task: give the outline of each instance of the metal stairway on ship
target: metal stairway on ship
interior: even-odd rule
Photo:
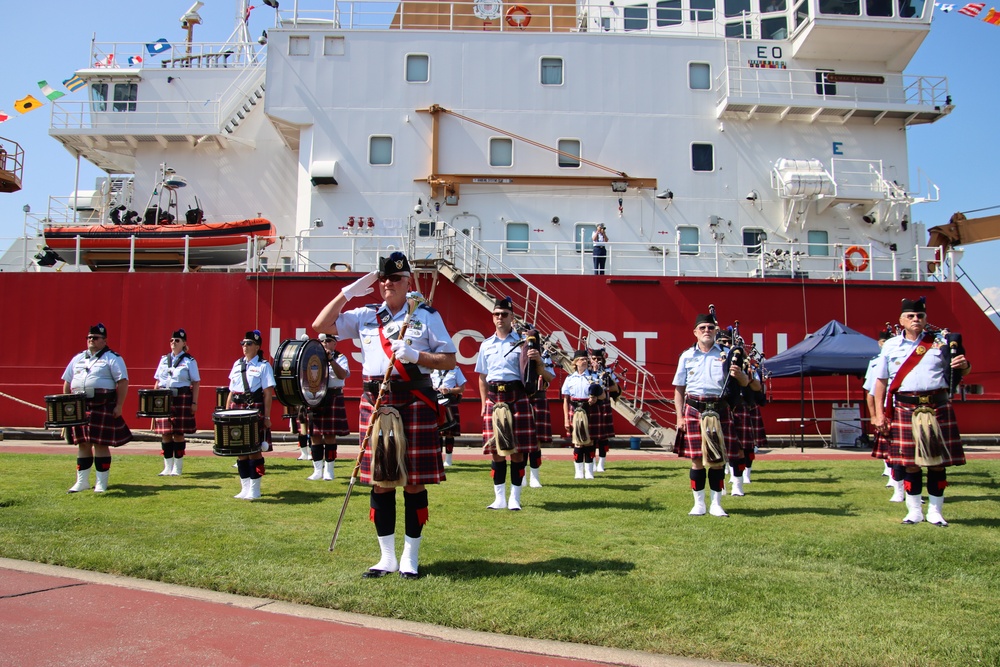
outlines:
[[[414,269],[417,288],[431,300],[439,278],[444,277],[490,312],[497,297],[509,295],[514,298],[516,321],[536,327],[543,340],[542,347],[551,354],[553,362],[569,374],[573,374],[572,351],[578,347],[604,347],[607,351],[611,370],[618,376],[622,395],[611,400],[612,407],[657,445],[672,451],[676,432],[674,428],[664,426],[654,418],[654,411],[663,419],[676,420],[672,397],[672,386],[668,395],[658,389],[655,377],[640,364],[610,342],[601,338],[596,330],[586,324],[469,238],[443,222],[435,222],[434,249],[429,249],[425,238],[410,248],[409,257],[425,256],[410,262]]]

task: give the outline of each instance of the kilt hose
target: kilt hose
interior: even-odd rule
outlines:
[[[177,389],[177,394],[171,397],[171,416],[167,418],[154,420],[154,431],[160,435],[178,435],[193,434],[197,431],[195,416],[193,409],[193,395],[191,387],[181,387]]]
[[[891,439],[888,460],[891,465],[915,466],[915,445],[911,423],[913,412],[920,406],[911,404],[896,402],[894,406],[891,425]],[[944,437],[944,460],[941,465],[945,467],[963,465],[966,461],[960,434],[951,401],[932,407]]]
[[[683,452],[675,452],[680,457],[696,459],[700,460],[703,456],[702,447],[701,429],[700,424],[701,412],[685,402],[683,413],[685,433]],[[733,426],[730,410],[727,408],[718,412],[723,429],[723,435],[728,458],[731,462],[741,460],[743,456],[742,446]]]
[[[132,433],[122,417],[114,418],[113,413],[116,402],[116,390],[103,390],[97,389],[93,398],[86,399],[86,405],[88,412],[88,423],[81,425],[67,428],[67,441],[71,444],[88,444],[100,446],[117,447],[124,445],[132,440]]]
[[[513,414],[514,429],[515,451],[519,453],[530,453],[538,449],[535,421],[529,400],[523,390],[521,388],[496,392],[491,389],[487,394],[487,402],[484,420],[483,438],[484,442],[483,454],[497,454],[496,446],[492,441],[494,434],[492,415],[495,403],[503,402],[508,404]]]
[[[438,411],[416,398],[410,390],[395,391],[389,390],[383,394],[382,407],[392,407],[399,411],[405,430],[407,445],[406,451],[407,485],[428,484],[438,484],[446,479],[441,452],[442,448],[441,439],[438,429]],[[359,426],[359,444],[366,434],[371,417],[376,396],[366,391],[361,394]],[[371,484],[371,442],[366,447],[361,460],[360,479],[362,483]]]
[[[309,418],[309,432],[311,436],[341,436],[350,434],[345,403],[342,388],[329,388],[319,405],[308,408]]]

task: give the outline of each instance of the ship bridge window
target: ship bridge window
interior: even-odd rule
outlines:
[[[899,0],[899,16],[903,18],[921,18],[925,4],[924,0]]]
[[[393,160],[393,138],[390,136],[371,136],[369,140],[369,165],[391,165]]]
[[[730,17],[739,16],[750,12],[750,0],[725,0],[724,7],[725,16]]]
[[[762,229],[756,228],[745,228],[742,233],[744,247],[748,256],[760,256],[763,242],[767,240],[766,232]]]
[[[685,226],[677,226],[677,233],[679,253],[683,255],[695,255],[699,254],[699,230],[697,227]]]
[[[429,56],[425,54],[407,54],[405,62],[405,81],[413,83],[423,83],[429,81]]]
[[[504,137],[492,137],[489,141],[489,165],[495,167],[511,167],[513,163],[513,146],[512,139]]]
[[[656,5],[656,27],[663,27],[681,24],[683,16],[681,8],[681,0],[660,0]]]
[[[692,170],[706,172],[714,171],[714,148],[712,144],[708,143],[693,143],[691,146],[691,158]]]
[[[711,67],[709,63],[695,63],[689,63],[689,87],[694,90],[711,90]]]
[[[636,6],[628,6],[624,8],[624,21],[623,26],[625,31],[644,31],[648,29],[648,5],[638,5]]]
[[[556,57],[542,57],[540,63],[540,83],[543,85],[563,85],[563,62],[562,58]]]
[[[760,23],[761,27],[761,39],[768,40],[782,40],[787,39],[788,32],[787,27],[787,19],[783,16],[776,16],[762,19]]]
[[[560,152],[558,156],[558,166],[561,168],[579,168],[581,165],[580,157],[581,153],[581,142],[577,139],[558,139],[557,147]]]
[[[737,38],[750,39],[752,36],[752,24],[748,21],[743,21],[736,23],[730,23],[725,25],[725,36],[729,38]]]
[[[114,84],[110,90],[112,97],[112,105],[111,110],[115,112],[131,112],[136,111],[136,105],[138,89],[138,82],[121,82]],[[91,85],[91,99],[92,111],[101,112],[107,111],[107,104],[109,97],[109,82],[96,82]]]
[[[521,252],[526,253],[529,249],[529,227],[527,223],[519,222],[508,222],[505,229],[506,245],[507,252]]]
[[[694,22],[714,21],[715,5],[715,0],[690,0],[691,15],[690,20]]]
[[[786,9],[786,4],[785,0],[761,0],[760,4],[762,12],[766,13],[775,12],[784,12]]]
[[[865,12],[868,17],[892,17],[893,5],[892,0],[866,0],[865,7]]]
[[[807,232],[807,240],[808,244],[807,251],[808,256],[829,256],[829,239],[828,232],[824,230],[811,230]]]
[[[802,0],[796,4],[793,16],[794,25],[794,29],[796,29],[807,21],[809,17],[809,5],[806,0]]]
[[[819,0],[819,10],[820,14],[837,15],[848,15],[855,16],[860,15],[860,4],[859,0]]]

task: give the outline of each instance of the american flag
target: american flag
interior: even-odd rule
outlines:
[[[969,3],[962,8],[956,11],[961,14],[972,17],[976,17],[985,7],[985,3]]]

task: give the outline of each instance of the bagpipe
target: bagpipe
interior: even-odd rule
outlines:
[[[737,383],[731,382],[731,370],[734,366],[747,374],[750,362],[746,349],[745,342],[739,331],[739,321],[735,319],[733,324],[724,329],[717,324],[716,340],[723,339],[729,339],[729,344],[723,366],[724,380],[721,395],[731,403],[739,400],[742,393],[742,387]],[[715,305],[710,303],[709,312],[718,324]]]
[[[601,387],[607,394],[610,399],[618,399],[621,395],[621,388],[616,379],[615,368],[619,360],[615,361],[610,368],[607,366],[605,353],[601,352],[597,365],[596,372],[598,376]]]
[[[523,346],[528,350],[534,350],[539,352],[539,358],[533,362],[526,354],[522,353],[520,359],[520,366],[522,381],[527,395],[530,399],[539,393],[544,393],[548,385],[543,374],[544,362],[541,357],[544,351],[558,350],[562,354],[556,344],[552,342],[552,334],[542,336],[534,326],[521,320],[515,320],[513,326],[522,339],[506,353],[509,354]]]

